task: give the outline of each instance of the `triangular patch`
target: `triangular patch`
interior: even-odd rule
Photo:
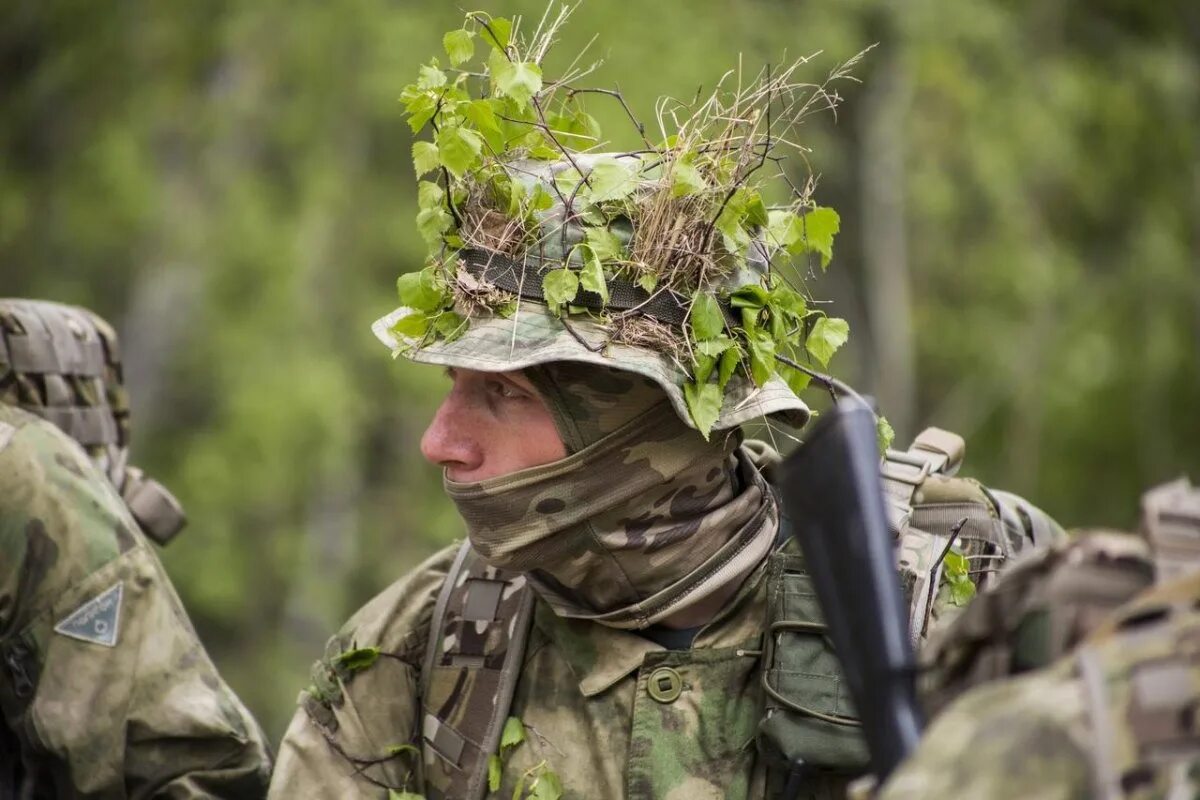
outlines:
[[[110,647],[115,646],[118,636],[121,604],[123,593],[123,583],[119,582],[78,608],[54,626],[54,631],[63,635],[83,641]]]

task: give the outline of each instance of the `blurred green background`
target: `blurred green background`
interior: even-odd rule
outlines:
[[[421,462],[417,441],[446,383],[435,370],[393,362],[369,334],[369,322],[393,306],[395,276],[421,263],[408,130],[396,97],[462,16],[450,3],[265,1],[179,3],[7,0],[0,11],[0,294],[44,297],[91,306],[112,319],[123,335],[134,406],[135,460],[178,492],[193,525],[163,556],[198,627],[224,673],[277,739],[325,638],[361,603],[460,529],[435,469]],[[659,94],[690,98],[742,58],[746,69],[818,52],[805,76],[819,81],[832,66],[876,41],[838,113],[810,119],[800,133],[821,176],[818,199],[843,215],[834,264],[811,288],[852,322],[851,346],[836,361],[837,372],[877,395],[903,441],[932,422],[968,437],[967,471],[995,485],[1024,493],[1068,524],[1132,525],[1141,488],[1184,472],[1200,475],[1200,5],[1182,0],[844,0],[839,3],[666,0],[637,4],[589,0],[578,9],[546,67],[553,75],[596,33],[589,57],[605,59],[588,83],[619,87],[647,121]],[[600,98],[588,105],[620,148],[636,141],[619,108]],[[491,13],[539,18],[543,4],[480,2]]]

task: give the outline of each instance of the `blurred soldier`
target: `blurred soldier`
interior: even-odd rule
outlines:
[[[406,790],[430,798],[518,797],[523,790],[544,798],[777,798],[793,766],[804,763],[806,796],[832,793],[865,767],[865,750],[797,548],[782,528],[776,494],[764,476],[773,460],[766,447],[745,443],[740,425],[768,417],[803,425],[808,407],[778,375],[758,387],[744,368],[730,375],[711,432],[699,430],[683,385],[690,379],[668,344],[687,321],[677,293],[660,294],[657,307],[645,289],[612,277],[603,307],[643,324],[644,338],[618,338],[587,310],[559,317],[546,287],[572,262],[565,247],[604,232],[628,244],[628,221],[588,228],[552,199],[527,261],[482,248],[462,250],[454,312],[440,311],[456,328],[439,337],[423,326],[437,313],[438,278],[428,273],[405,276],[402,307],[375,325],[376,334],[400,355],[447,368],[452,386],[421,441],[424,456],[444,469],[446,491],[465,521],[469,541],[438,553],[364,606],[331,642],[281,746],[271,797],[375,798]],[[953,476],[964,453],[960,437],[930,428],[907,452],[890,452],[885,471],[914,627],[922,637],[934,617],[956,610],[950,585],[984,583],[1011,555],[1058,528],[1025,502]],[[609,161],[577,153],[571,162],[545,164],[525,194],[572,195],[551,177]],[[721,293],[766,281],[765,247],[759,242],[747,273],[728,276]],[[957,572],[942,568],[953,543]],[[498,308],[496,300],[516,299],[518,310]]]
[[[1008,798],[1189,798],[1200,796],[1200,491],[1182,480],[1148,492],[1143,501],[1142,540],[1110,532],[1082,533],[1068,545],[1054,549],[1014,569],[948,628],[935,654],[939,701],[973,684],[987,682],[950,704],[936,719],[912,757],[894,773],[879,796],[884,800],[955,797],[989,800]],[[1053,665],[1036,668],[1061,655]]]
[[[263,796],[269,772],[269,752],[256,722],[217,674],[146,536],[165,544],[184,524],[182,509],[164,488],[127,464],[129,418],[116,336],[109,325],[85,309],[38,301],[0,299],[0,662],[0,798],[257,798]]]

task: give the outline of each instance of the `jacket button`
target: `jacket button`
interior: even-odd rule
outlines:
[[[671,703],[678,699],[683,689],[683,682],[680,673],[671,667],[659,667],[652,672],[648,678],[647,687],[648,694],[656,701],[662,703]]]

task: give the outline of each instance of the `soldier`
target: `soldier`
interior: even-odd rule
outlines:
[[[944,693],[987,680],[948,706],[929,729],[915,753],[891,777],[879,796],[883,800],[954,797],[1000,800],[1004,798],[1194,798],[1200,791],[1200,607],[1200,491],[1182,480],[1149,492],[1143,502],[1142,540],[1109,532],[1082,532],[1072,544],[1053,549],[1013,570],[945,632],[946,641],[938,648],[938,681]],[[1037,667],[1062,654],[1052,665]]]
[[[510,35],[508,23],[470,14],[479,27],[446,36],[452,64],[463,61],[473,35],[492,48],[483,80],[496,96],[475,101],[463,90],[480,72],[448,76],[432,63],[405,95],[416,130],[432,117],[437,139],[414,147],[419,171],[441,164],[442,184],[421,182],[419,223],[435,254],[429,268],[400,278],[401,308],[376,323],[375,332],[397,355],[445,368],[452,386],[421,440],[422,454],[444,470],[445,489],[466,524],[468,541],[434,555],[371,601],[331,641],[284,739],[270,796],[479,798],[485,795],[584,798],[778,798],[794,765],[805,764],[805,796],[829,796],[865,766],[865,752],[796,547],[784,531],[770,474],[771,449],[747,443],[740,426],[762,420],[802,426],[810,412],[798,395],[807,375],[788,355],[807,349],[823,363],[845,332],[772,272],[769,256],[828,251],[833,216],[804,197],[768,214],[756,185],[731,175],[764,160],[755,146],[773,115],[751,102],[712,119],[742,118],[747,126],[704,141],[679,137],[645,155],[573,152],[563,141],[595,140],[594,120],[535,92],[543,83],[536,60],[554,31],[526,46]],[[1018,550],[1057,531],[1037,509],[953,475],[963,455],[962,439],[931,428],[907,452],[890,452],[885,471],[915,628],[921,635]],[[759,104],[793,88],[789,79],[768,77],[757,95]]]
[[[269,751],[257,724],[217,673],[199,641],[147,537],[164,543],[183,526],[183,512],[168,491],[127,463],[129,419],[117,339],[107,323],[84,309],[46,302],[0,299],[0,659],[0,710],[0,798],[255,798],[263,796],[269,774]]]

